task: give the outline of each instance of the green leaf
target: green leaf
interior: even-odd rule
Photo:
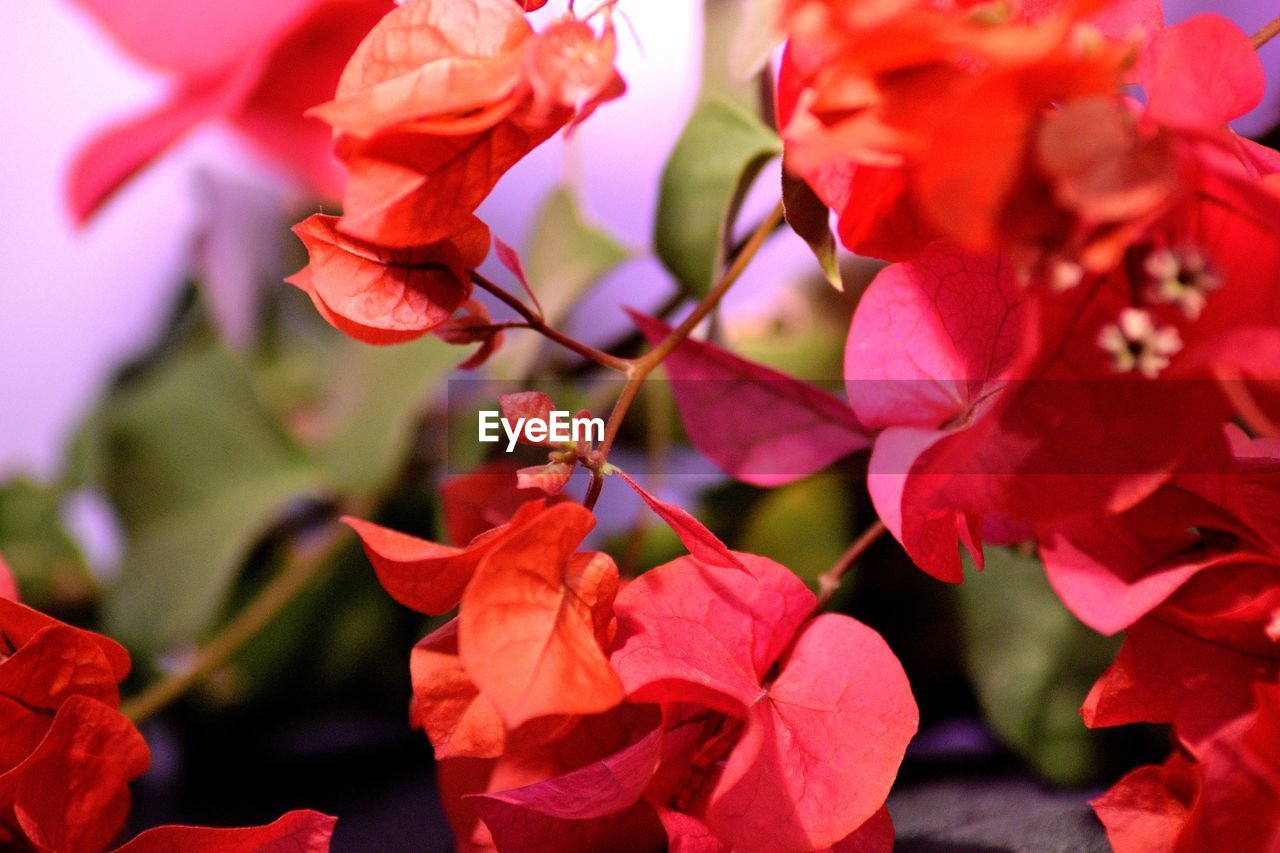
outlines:
[[[742,550],[769,557],[788,567],[807,581],[814,581],[840,558],[853,538],[848,511],[853,499],[841,478],[827,473],[767,492],[749,514],[742,536]]]
[[[26,602],[42,610],[54,610],[71,605],[83,604],[92,595],[94,583],[81,549],[62,524],[58,492],[24,479],[17,479],[0,486],[0,551],[14,573]]]
[[[612,271],[630,258],[631,253],[608,233],[585,220],[572,190],[562,186],[552,191],[540,207],[535,217],[529,242],[523,260],[530,285],[538,297],[548,321],[555,325],[565,319],[581,297]],[[508,335],[503,347],[490,362],[496,375],[516,377],[527,372],[543,342],[536,334]]]
[[[701,102],[682,133],[666,165],[662,177],[655,233],[655,247],[662,262],[692,296],[704,296],[722,268],[729,230],[749,186],[762,168],[782,151],[779,136],[747,112],[729,102],[714,99]]]
[[[140,652],[155,653],[195,642],[217,618],[251,549],[276,523],[291,500],[320,494],[323,477],[256,398],[247,365],[219,346],[181,353],[118,388],[94,417],[81,444],[91,446],[92,471],[119,514],[129,538],[121,574],[104,601],[107,631]]]
[[[782,196],[786,220],[794,232],[808,244],[829,283],[837,290],[844,291],[839,265],[836,241],[830,227],[830,211],[804,180],[788,171],[784,166],[782,177]]]
[[[964,655],[986,717],[1001,738],[1030,762],[1045,778],[1060,784],[1080,784],[1092,780],[1092,772],[1101,764],[1097,736],[1085,727],[1079,712],[1088,691],[1118,651],[1119,639],[1103,637],[1087,629],[1064,608],[1049,585],[1040,561],[1003,549],[987,549],[985,571],[971,575],[957,589],[966,642]]]
[[[326,390],[322,416],[330,430],[317,449],[317,462],[324,468],[333,484],[343,490],[366,490],[383,484],[404,462],[421,413],[460,359],[459,350],[430,337],[394,347],[376,347],[344,342],[343,357]]]

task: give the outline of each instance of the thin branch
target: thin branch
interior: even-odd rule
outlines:
[[[588,360],[607,368],[624,373],[629,373],[632,365],[632,361],[609,354],[576,339],[553,327],[522,301],[478,272],[472,270],[471,279],[477,286],[493,295],[523,318],[528,327],[550,340]]]
[[[593,508],[602,489],[603,475],[600,470],[606,462],[623,421],[646,379],[697,327],[719,304],[727,292],[738,280],[783,219],[783,209],[780,202],[752,233],[725,272],[689,315],[662,341],[646,354],[628,364],[627,381],[608,419],[603,440],[596,453],[597,461],[584,503],[588,509]]]
[[[877,520],[855,540],[832,568],[819,577],[819,608],[825,607],[830,601],[839,587],[843,578],[852,567],[879,538],[888,530],[882,521]]]
[[[1251,41],[1255,50],[1259,49],[1273,38],[1280,34],[1280,17],[1276,17],[1266,24],[1251,36]]]

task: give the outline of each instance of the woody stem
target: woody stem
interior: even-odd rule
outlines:
[[[819,608],[826,606],[837,591],[844,576],[887,529],[882,521],[877,520],[860,535],[849,547],[837,562],[819,578]]]
[[[1251,41],[1255,50],[1259,49],[1277,35],[1280,35],[1280,17],[1276,17],[1266,24],[1251,36]]]
[[[607,368],[628,374],[633,364],[630,360],[611,355],[572,337],[548,324],[541,316],[516,297],[478,272],[472,270],[471,275],[473,283],[494,296],[522,317],[527,327],[537,332],[550,340],[588,360]]]
[[[652,373],[696,328],[718,306],[725,295],[752,262],[769,237],[784,219],[783,205],[779,203],[748,237],[724,273],[688,316],[665,338],[645,355],[628,363],[626,383],[607,421],[603,440],[596,454],[596,462],[584,504],[589,509],[594,507],[603,485],[603,475],[600,469],[604,466],[624,419],[645,381]]]

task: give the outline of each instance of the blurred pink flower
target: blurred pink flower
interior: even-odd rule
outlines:
[[[113,192],[192,129],[208,121],[225,120],[257,150],[316,195],[336,198],[341,192],[341,174],[332,157],[330,132],[321,122],[303,117],[304,111],[331,98],[342,68],[362,37],[391,6],[389,0],[281,0],[267,4],[252,0],[216,0],[212,3],[177,4],[155,0],[76,0],[140,63],[174,75],[176,83],[166,102],[105,129],[80,150],[70,176],[70,204],[77,221],[87,221]]]

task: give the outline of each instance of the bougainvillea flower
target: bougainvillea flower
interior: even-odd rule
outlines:
[[[600,713],[620,703],[623,689],[603,652],[614,632],[613,603],[619,584],[618,569],[608,554],[574,551],[594,525],[594,516],[578,504],[564,503],[547,508],[539,517],[509,530],[481,562],[461,601],[459,620],[459,652],[468,674],[492,702],[511,729],[540,716]]]
[[[524,423],[532,421],[550,425],[555,406],[551,399],[540,392],[526,391],[499,396],[501,415],[519,434],[519,442],[527,445],[552,447],[546,464],[521,468],[517,473],[517,484],[522,489],[537,489],[552,497],[560,495],[569,482],[580,458],[585,457],[591,450],[587,436],[581,436],[576,442],[556,443],[547,438],[536,441],[530,439],[523,428]],[[589,412],[578,413],[577,418],[590,418]]]
[[[1192,460],[1155,494],[1125,513],[1058,526],[1040,540],[1048,577],[1067,607],[1089,626],[1108,634],[1125,629],[1158,606],[1196,574],[1243,564],[1268,564],[1280,559],[1280,517],[1274,507],[1280,506],[1280,446],[1274,440],[1250,439],[1237,427],[1228,424],[1218,441]]]
[[[1038,122],[1049,105],[1119,90],[1133,47],[1124,41],[1136,27],[1159,20],[1158,2],[1121,3],[1104,21],[1086,18],[1096,3],[1042,3],[1000,14],[982,6],[945,8],[927,1],[864,5],[834,0],[794,0],[785,5],[784,20],[790,36],[779,86],[779,105],[788,162],[840,216],[840,237],[851,250],[897,259],[907,258],[934,237],[946,237],[974,250],[991,249],[1019,185]]]
[[[93,853],[105,850],[124,825],[130,806],[129,783],[142,774],[149,764],[149,749],[132,723],[119,712],[118,682],[126,676],[131,665],[125,649],[106,637],[78,629],[15,602],[0,598],[0,749],[0,845],[22,849]],[[213,850],[262,853],[266,851],[326,853],[335,820],[317,812],[291,812],[269,826],[241,829],[216,829],[181,826],[160,827],[142,834],[118,850],[134,853]]]
[[[118,684],[129,672],[127,651],[108,638],[72,627],[11,600],[0,599],[0,730],[5,734],[0,740],[0,844],[6,842],[40,849],[95,852],[106,848],[124,824],[130,806],[128,783],[144,772],[150,759],[147,747],[130,722],[118,712]]]
[[[510,530],[521,526],[538,517],[544,511],[544,501],[536,500],[521,505],[508,522],[478,534],[463,547],[446,546],[398,532],[373,523],[349,517],[342,520],[360,536],[366,554],[375,568],[380,582],[391,596],[406,607],[430,615],[441,615],[456,607],[481,561]]]
[[[612,66],[616,47],[608,20],[599,34],[583,21],[567,19],[535,34],[518,5],[508,0],[412,0],[390,12],[359,46],[343,73],[334,99],[313,111],[337,130],[337,154],[350,172],[340,229],[349,235],[384,246],[415,247],[446,240],[460,231],[503,173],[554,133],[621,92],[621,82]]]
[[[611,658],[633,702],[659,703],[664,711],[661,726],[609,756],[558,777],[506,791],[490,789],[475,806],[501,848],[526,849],[520,838],[570,837],[587,846],[620,822],[641,822],[646,814],[661,821],[674,848],[697,842],[700,849],[825,849],[841,843],[872,821],[864,839],[892,840],[882,806],[906,745],[916,728],[917,712],[902,667],[877,634],[846,616],[812,614],[816,599],[789,570],[764,558],[738,553],[749,571],[728,573],[686,557],[647,573],[624,589],[617,601],[618,633]]]
[[[84,695],[74,695],[62,703],[38,746],[16,766],[0,775],[0,840],[25,842],[37,849],[95,852],[105,849],[124,824],[130,805],[129,783],[147,769],[149,758],[147,747],[131,723],[110,705]]]
[[[693,444],[725,472],[744,482],[766,487],[779,486],[809,476],[837,460],[870,446],[869,433],[846,403],[834,395],[785,374],[751,362],[708,343],[689,340],[677,347],[663,362],[683,422]],[[652,345],[659,343],[671,330],[663,322],[633,311],[629,315]],[[767,418],[725,417],[727,408],[770,413]]]
[[[443,546],[354,519],[345,519],[359,534],[386,590],[402,604],[435,615],[459,606],[459,619],[424,640],[412,656],[415,691],[414,719],[446,755],[487,756],[505,737],[498,720],[513,731],[538,718],[599,713],[619,704],[623,691],[604,654],[614,629],[612,604],[620,583],[616,566],[606,554],[575,551],[595,523],[590,512],[577,504],[532,502],[523,505],[508,523],[480,534],[466,548]]]
[[[177,77],[168,100],[148,112],[107,129],[80,150],[70,180],[71,207],[78,220],[87,220],[120,185],[193,129],[208,121],[223,120],[279,167],[303,182],[310,191],[329,199],[341,195],[342,177],[331,152],[331,138],[322,122],[304,117],[304,112],[332,95],[347,58],[390,6],[388,0],[290,0],[265,6],[252,0],[221,0],[216,4],[184,7],[141,0],[77,0],[133,58],[150,67]]]
[[[443,521],[448,541],[456,545],[463,545],[492,528],[507,524],[521,506],[542,496],[539,490],[520,488],[517,481],[517,465],[503,461],[494,461],[485,464],[473,471],[448,478],[440,484]],[[548,503],[554,503],[568,498],[561,497],[548,499]]]
[[[365,342],[375,344],[393,344],[415,339],[445,324],[468,299],[471,291],[470,271],[480,264],[488,253],[490,237],[487,226],[471,216],[466,229],[449,240],[414,249],[387,249],[352,238],[338,231],[338,218],[317,213],[293,228],[307,248],[311,263],[288,280],[310,296],[318,311],[337,329]]]
[[[1253,710],[1228,724],[1192,757],[1176,752],[1161,766],[1146,766],[1133,771],[1091,804],[1106,828],[1111,845],[1119,853],[1159,850],[1190,851],[1210,849],[1226,849],[1264,853],[1280,846],[1280,685],[1273,682],[1258,684]]]
[[[1179,738],[1197,752],[1230,721],[1249,710],[1257,683],[1274,680],[1280,669],[1280,557],[1280,445],[1273,441],[1249,439],[1235,427],[1228,427],[1219,445],[1144,503],[1101,524],[1069,527],[1048,540],[1044,550],[1049,576],[1069,606],[1091,624],[1112,630],[1125,627],[1125,641],[1115,662],[1094,687],[1085,705],[1085,719],[1095,727],[1143,721],[1172,723]]]
[[[1020,366],[1028,307],[1025,293],[998,259],[969,256],[937,244],[913,263],[893,265],[878,276],[862,298],[852,323],[845,358],[846,385],[854,413],[870,429],[879,430],[869,464],[868,485],[878,514],[917,564],[940,579],[958,583],[964,578],[956,543],[963,539],[979,565],[981,514],[929,503],[926,498],[947,477],[947,472],[932,473],[917,464],[926,451],[985,415]]]
[[[1279,198],[1245,175],[1238,160],[1235,173],[1202,173],[1204,198],[1183,200],[1146,229],[1144,239],[1126,245],[1123,262],[1100,275],[1086,272],[1059,287],[1026,285],[1011,258],[974,256],[936,244],[910,263],[894,265],[877,276],[855,313],[846,356],[846,373],[853,410],[868,427],[884,429],[872,458],[872,489],[879,511],[915,559],[939,577],[960,580],[954,533],[975,538],[985,516],[1033,525],[1056,523],[1072,516],[1125,511],[1150,494],[1215,436],[1237,410],[1232,386],[1218,383],[1224,371],[1257,379],[1280,378],[1280,307],[1269,284],[1280,271],[1280,242],[1265,224],[1280,216]]]
[[[1217,565],[1196,575],[1159,607],[1127,629],[1124,643],[1116,660],[1095,685],[1085,703],[1084,713],[1087,724],[1100,727],[1138,722],[1172,723],[1178,736],[1196,750],[1231,720],[1249,709],[1256,683],[1275,679],[1280,672],[1280,644],[1276,640],[1276,617],[1280,610],[1280,562],[1273,557],[1263,562],[1244,557]]]
[[[287,813],[271,824],[244,828],[215,828],[184,826],[163,826],[146,831],[118,849],[115,853],[327,853],[336,819],[315,811],[300,810]]]

